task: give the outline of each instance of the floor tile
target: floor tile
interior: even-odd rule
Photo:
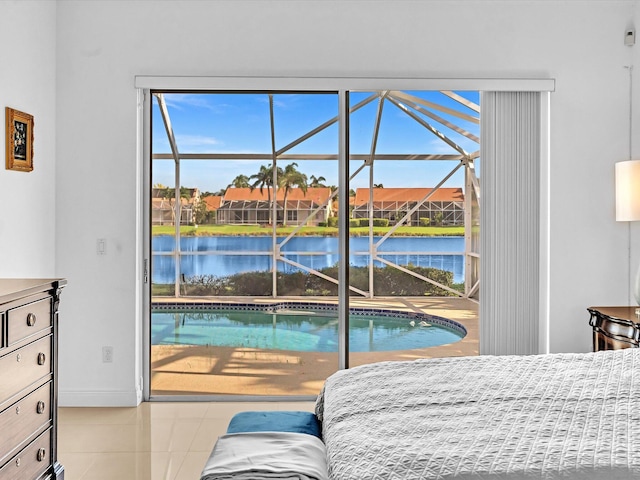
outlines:
[[[78,407],[76,408],[60,408],[58,412],[59,421],[68,424],[133,424],[137,422],[136,418],[139,414],[141,409],[132,407],[131,408],[125,407],[114,408],[100,407]]]
[[[186,456],[186,452],[177,452],[171,453],[163,452],[159,453],[145,452],[131,452],[125,453],[120,452],[116,453],[105,453],[95,454],[93,463],[89,471],[84,474],[79,480],[111,480],[115,478],[137,480],[174,480]]]
[[[65,479],[81,479],[89,470],[95,461],[98,454],[83,452],[58,452],[58,462],[64,466],[65,474]]]
[[[229,422],[235,414],[244,411],[268,410],[296,410],[313,411],[314,402],[146,402],[135,408],[75,408],[67,407],[59,409],[59,433],[58,437],[59,460],[65,468],[65,480],[95,480],[116,478],[124,480],[197,480],[219,436],[225,434]]]
[[[205,419],[200,424],[189,450],[193,452],[211,452],[218,438],[226,433],[227,424],[224,424],[218,420],[211,420]]]
[[[174,480],[198,480],[200,477],[203,469],[210,455],[210,452],[188,452],[185,456],[183,463]]]

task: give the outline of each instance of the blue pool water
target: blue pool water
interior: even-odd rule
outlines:
[[[152,313],[151,340],[152,345],[199,345],[297,351],[338,352],[338,315],[331,312],[320,312],[302,311],[273,313],[250,311],[177,311],[157,311]],[[464,333],[432,323],[420,326],[420,319],[413,319],[383,316],[355,315],[350,315],[349,345],[351,352],[370,352],[414,349],[453,343],[464,337]]]

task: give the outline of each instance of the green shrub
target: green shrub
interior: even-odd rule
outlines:
[[[227,289],[228,277],[219,277],[212,275],[198,275],[185,278],[185,283],[181,286],[181,290],[185,295],[202,296],[213,296],[224,295]]]
[[[350,219],[349,224],[350,227],[355,228],[356,228],[362,225],[360,225],[360,221],[357,219]]]
[[[430,226],[430,218],[426,217],[421,217],[419,220],[420,226],[422,227],[426,227]]]
[[[276,282],[278,295],[299,296],[305,295],[306,289],[307,288],[306,283],[308,275],[307,273],[300,271],[299,272],[285,273],[278,272]]]
[[[381,296],[447,296],[451,295],[449,292],[434,285],[392,267],[384,267],[382,268],[374,267],[374,294]],[[406,269],[442,284],[450,288],[453,281],[453,273],[451,272],[429,267],[417,267],[410,265],[405,267]]]
[[[380,296],[452,296],[450,292],[392,267],[374,267],[374,294]],[[306,284],[306,290],[305,295],[337,295],[338,291],[337,285],[322,278],[314,275],[309,275]],[[453,273],[429,267],[416,267],[410,265],[404,268],[451,288],[453,284]],[[368,267],[349,267],[349,279],[351,286],[364,291],[369,291],[369,271]],[[327,276],[338,279],[338,266],[331,266],[319,271]],[[351,292],[350,295],[360,295],[355,292]],[[286,295],[286,293],[279,291],[279,294]]]
[[[213,275],[189,276],[181,287],[181,293],[193,296],[268,296],[272,294],[272,272],[255,271],[235,274],[227,277],[217,277]],[[374,267],[374,294],[378,296],[452,296],[453,294],[432,284],[392,267]],[[338,296],[337,284],[318,276],[301,271],[289,273],[278,272],[276,279],[278,296]],[[453,273],[429,267],[416,267],[409,264],[406,269],[456,290],[464,291],[464,284],[453,284]],[[352,286],[363,291],[369,291],[369,267],[349,267],[349,281]],[[159,285],[154,283],[152,294],[173,296],[174,284]],[[338,280],[338,265],[319,270],[323,275]],[[358,292],[349,292],[353,296],[359,296]]]
[[[321,227],[327,227],[328,225],[328,223],[326,222],[318,222],[318,226]]]
[[[376,227],[388,227],[389,223],[389,220],[385,218],[374,218],[373,221],[373,226]]]
[[[388,219],[380,218],[374,218],[373,221],[373,226],[376,227],[388,227],[389,225],[389,221]],[[363,219],[359,219],[360,228],[361,227],[368,227],[369,225],[369,219],[367,218],[361,218]]]
[[[272,294],[272,273],[267,271],[263,272],[254,271],[235,274],[228,277],[229,281],[228,295],[249,296],[263,296]]]
[[[329,227],[336,228],[338,225],[338,218],[336,217],[329,217],[327,220],[327,226]]]

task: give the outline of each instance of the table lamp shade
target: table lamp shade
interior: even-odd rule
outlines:
[[[615,163],[615,174],[616,210],[616,221],[636,221],[640,220],[640,160],[632,160]]]

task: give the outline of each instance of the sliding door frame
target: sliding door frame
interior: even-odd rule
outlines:
[[[349,171],[348,152],[348,92],[388,90],[447,90],[552,92],[555,88],[555,79],[445,78],[351,77],[297,77],[293,76],[263,77],[225,76],[209,77],[171,76],[135,76],[134,86],[138,91],[137,154],[138,183],[136,205],[137,236],[136,255],[136,284],[139,288],[136,294],[136,369],[140,368],[141,398],[147,401],[150,397],[150,330],[151,282],[149,276],[149,269],[151,258],[151,235],[148,209],[145,202],[149,195],[151,160],[150,140],[151,136],[151,90],[212,92],[217,91],[323,91],[339,93],[340,137],[339,160],[339,208],[340,228],[339,292],[339,318],[341,338],[347,338],[339,346],[339,369],[348,368],[347,346],[349,287],[346,275],[348,263],[348,204],[347,199]],[[547,145],[542,151],[543,155],[541,171],[541,192],[540,293],[540,334],[548,331],[548,288],[548,239],[542,239],[542,235],[548,235],[548,133],[544,139]],[[542,132],[548,132],[548,106],[544,114]],[[541,344],[548,346],[548,341],[541,338]]]

